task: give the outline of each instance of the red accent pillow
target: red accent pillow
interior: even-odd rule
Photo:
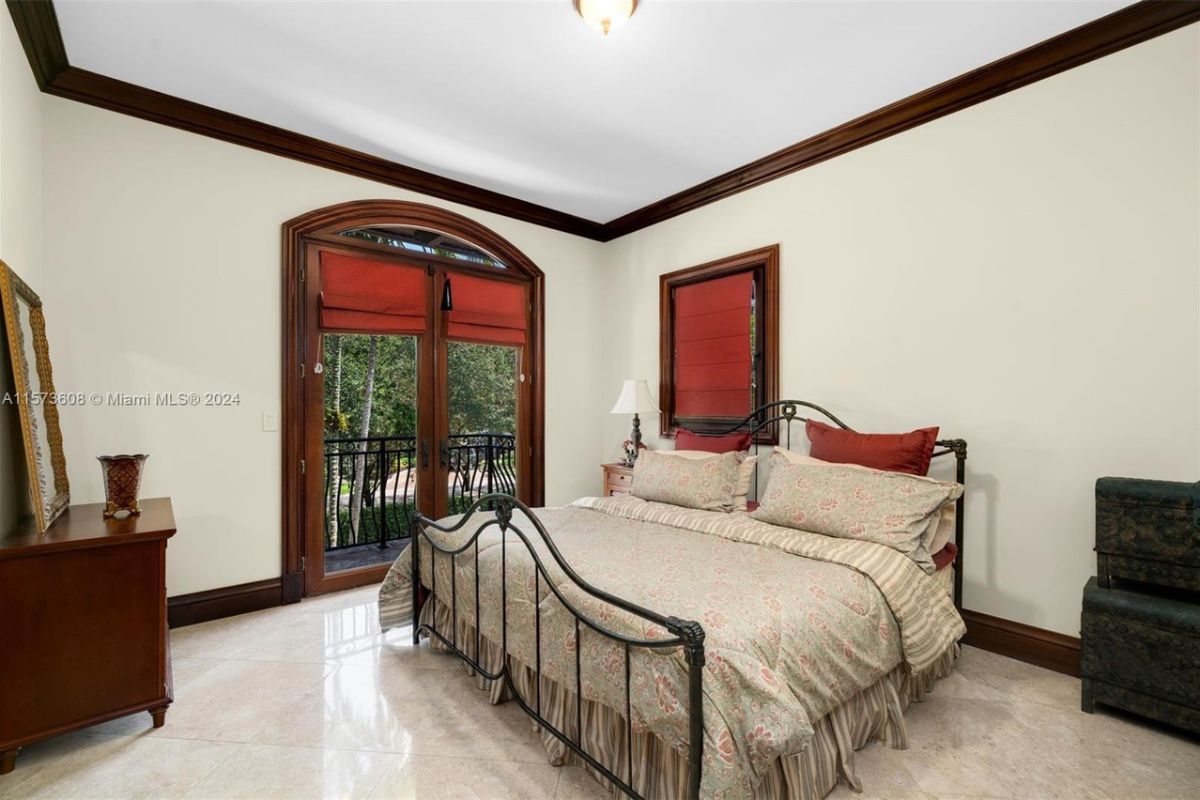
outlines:
[[[862,434],[833,427],[809,419],[805,426],[811,444],[810,455],[821,460],[838,463],[849,463],[877,469],[925,476],[928,472],[931,458],[939,430],[938,426],[901,434]]]
[[[675,447],[679,450],[688,450],[721,453],[736,451],[746,451],[750,448],[751,437],[750,433],[738,433],[722,435],[707,435],[695,433],[683,428],[678,428],[675,437]]]
[[[940,571],[955,561],[958,551],[956,544],[952,541],[948,541],[944,547],[937,553],[932,556],[935,568],[935,571]]]

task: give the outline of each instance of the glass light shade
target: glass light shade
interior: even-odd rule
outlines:
[[[646,379],[625,379],[621,392],[610,413],[617,414],[634,414],[644,411],[656,413],[659,411],[656,402],[650,393]]]
[[[591,27],[606,36],[612,31],[620,27],[633,15],[638,5],[638,0],[573,0],[575,8],[586,23]]]

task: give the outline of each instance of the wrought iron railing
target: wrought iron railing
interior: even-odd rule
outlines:
[[[443,463],[449,471],[449,504],[451,513],[462,513],[483,495],[496,493],[516,496],[515,438],[512,434],[492,433],[488,432],[450,436],[443,451]]]
[[[369,544],[385,548],[388,542],[408,538],[416,511],[417,438],[409,436],[375,436],[325,439],[324,490],[325,551],[332,551]],[[489,433],[451,435],[442,446],[441,462],[448,475],[446,487],[450,513],[461,513],[481,496],[493,493],[516,495],[515,440],[513,434]]]
[[[325,550],[329,551],[373,543],[385,548],[388,541],[407,538],[415,511],[416,438],[405,436],[325,439]]]

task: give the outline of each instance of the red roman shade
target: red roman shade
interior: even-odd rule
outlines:
[[[680,286],[674,290],[675,414],[677,418],[718,417],[745,417],[752,409],[752,359],[751,326],[753,274],[748,271],[697,283]]]
[[[426,313],[428,278],[424,268],[329,252],[321,252],[320,326],[324,331],[363,332],[390,334],[420,334],[426,331]]]
[[[523,345],[526,340],[527,315],[526,288],[524,284],[489,279],[461,273],[455,273],[448,276],[451,285],[452,307],[448,312],[448,337],[457,340],[493,344]]]

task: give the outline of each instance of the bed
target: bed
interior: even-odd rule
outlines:
[[[460,657],[495,701],[514,700],[533,718],[553,764],[578,763],[615,790],[636,798],[824,797],[841,779],[859,789],[852,754],[870,740],[906,747],[902,710],[952,669],[965,628],[956,608],[961,589],[962,500],[959,494],[955,521],[956,563],[931,575],[910,558],[888,547],[770,524],[741,511],[700,510],[630,497],[586,498],[564,508],[530,510],[509,496],[485,496],[466,514],[440,521],[418,518],[411,541],[380,589],[380,619],[384,629],[412,623],[414,643],[425,633],[435,647]],[[780,443],[788,446],[800,407],[812,409],[849,431],[838,419],[809,402],[785,401],[758,409],[740,427],[758,432],[781,426]],[[942,440],[934,456],[954,455],[957,482],[963,479],[967,445],[960,440]]]

